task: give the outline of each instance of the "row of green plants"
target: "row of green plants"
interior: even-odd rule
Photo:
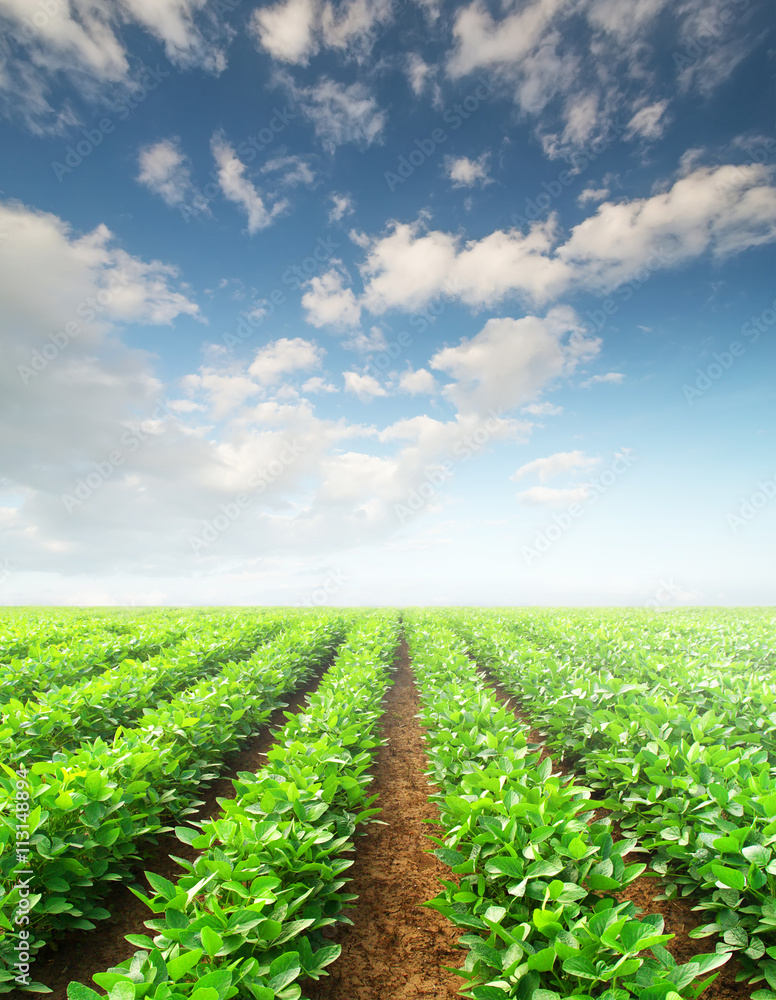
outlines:
[[[446,835],[436,840],[436,856],[452,869],[439,895],[428,903],[465,931],[459,942],[469,950],[460,974],[470,983],[464,995],[475,1000],[559,1000],[562,996],[585,1000],[675,1000],[698,997],[715,977],[702,978],[727,960],[728,955],[704,955],[679,966],[665,946],[672,936],[663,933],[663,917],[651,914],[639,919],[633,902],[618,902],[614,897],[644,872],[645,864],[627,862],[635,839],[614,840],[609,819],[593,822],[589,789],[553,773],[553,760],[528,747],[524,726],[500,703],[478,675],[463,641],[436,619],[417,616],[408,630],[408,641],[423,706],[421,721],[426,731],[431,780],[440,790],[434,797]]]
[[[686,702],[694,705],[702,712],[710,711],[739,721],[741,726],[766,735],[776,727],[776,692],[773,684],[776,662],[772,616],[747,614],[743,623],[737,618],[727,621],[702,614],[700,620],[634,611],[598,619],[598,614],[587,609],[576,614],[532,615],[521,613],[498,617],[499,624],[513,629],[522,649],[540,651],[560,662],[584,663],[590,670],[601,670],[627,680],[682,694]],[[494,619],[492,615],[482,617],[485,623]]]
[[[113,1000],[228,1000],[233,997],[261,1000],[300,1000],[304,979],[318,979],[339,955],[340,947],[323,938],[323,930],[337,921],[349,922],[342,909],[355,898],[345,890],[355,832],[378,812],[368,794],[372,756],[381,742],[376,734],[398,637],[398,624],[394,614],[367,616],[350,633],[336,660],[302,710],[291,717],[277,737],[263,771],[238,775],[234,799],[219,799],[223,813],[195,830],[187,826],[176,831],[180,839],[202,852],[193,863],[181,862],[185,871],[175,883],[147,871],[154,896],[135,891],[154,915],[146,922],[150,935],[129,935],[127,940],[139,949],[134,956],[113,969],[93,975],[93,981]],[[85,985],[72,983],[67,991],[71,1000],[95,1000],[100,994]]]
[[[549,735],[548,744],[585,774],[586,781],[607,796],[601,804],[614,811],[623,828],[634,833],[643,848],[651,853],[651,868],[665,878],[664,895],[689,897],[704,923],[690,933],[694,937],[713,937],[718,954],[736,953],[740,963],[738,978],[760,986],[752,995],[758,1000],[776,1000],[776,769],[766,748],[747,729],[746,713],[740,721],[686,701],[684,687],[671,694],[669,684],[658,690],[578,661],[558,662],[544,651],[516,641],[511,629],[492,624],[475,628],[460,622],[473,657],[515,693],[534,724]],[[774,732],[763,733],[768,746],[773,746]],[[670,676],[682,672],[681,664],[672,664]]]
[[[114,667],[126,659],[143,660],[161,653],[169,646],[182,640],[190,629],[181,621],[168,621],[164,620],[145,623],[132,634],[117,634],[103,626],[68,637],[67,641],[33,644],[25,647],[23,652],[9,657],[7,661],[0,663],[0,704],[13,699],[23,701],[41,691],[73,683]]]
[[[53,608],[16,608],[2,608],[2,621],[0,625],[0,663],[6,663],[12,658],[25,657],[31,649],[43,651],[47,645],[62,644],[94,635],[102,637],[135,631],[143,627],[147,620],[158,622],[166,621],[170,624],[181,616],[179,611],[172,609],[155,609],[149,614],[139,615],[129,612],[119,612],[113,609]]]
[[[216,622],[166,649],[162,655],[152,656],[145,660],[128,660],[95,676],[67,685],[55,686],[24,703],[15,698],[0,706],[0,740],[17,762],[30,762],[46,759],[59,750],[77,747],[81,742],[98,738],[111,739],[118,727],[130,725],[151,705],[159,705],[187,686],[214,673],[225,663],[249,658],[258,646],[279,632],[285,619],[280,616],[262,616],[227,622],[225,630]]]
[[[649,609],[576,608],[572,609],[516,609],[493,612],[497,618],[514,623],[524,638],[542,647],[552,647],[555,652],[573,648],[576,656],[584,655],[613,665],[620,657],[635,658],[645,664],[658,663],[680,659],[694,670],[705,665],[728,666],[750,672],[776,668],[775,619],[773,609],[724,609],[686,608],[657,613]]]
[[[344,618],[327,614],[320,622],[292,626],[246,661],[227,664],[217,678],[207,678],[161,707],[147,710],[137,726],[119,729],[111,743],[98,739],[31,765],[24,777],[5,760],[0,781],[0,965],[0,989],[9,989],[9,970],[14,958],[15,928],[20,917],[28,916],[29,952],[33,955],[56,934],[76,929],[93,929],[96,921],[111,916],[100,904],[113,881],[125,879],[144,846],[169,829],[168,821],[179,821],[198,807],[197,792],[215,777],[222,759],[265,722],[284,696],[332,657],[344,634]],[[14,845],[29,838],[29,854],[19,853]],[[21,875],[32,868],[31,882]]]

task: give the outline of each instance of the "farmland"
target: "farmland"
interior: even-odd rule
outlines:
[[[0,783],[0,992],[20,996],[169,1000],[429,1000],[461,995],[476,1000],[749,998],[776,999],[776,648],[771,610],[491,609],[299,610],[272,609],[10,610],[0,620],[3,765]]]

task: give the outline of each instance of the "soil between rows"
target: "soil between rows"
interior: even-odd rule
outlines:
[[[424,821],[436,819],[437,811],[427,798],[432,792],[424,773],[428,765],[423,746],[421,728],[415,716],[421,710],[410,667],[405,641],[401,642],[396,680],[387,693],[382,735],[389,742],[376,753],[370,793],[378,793],[383,825],[373,824],[366,835],[356,839],[357,852],[348,889],[359,896],[350,915],[354,926],[340,928],[330,936],[343,947],[341,957],[328,968],[329,977],[303,983],[303,995],[313,1000],[455,1000],[464,981],[443,967],[461,965],[465,955],[456,945],[460,931],[436,911],[420,906],[438,893],[440,878],[451,878],[449,871],[429,850],[433,847],[426,834],[440,835],[440,828]]]
[[[629,900],[635,904],[640,916],[658,913],[663,916],[665,924],[663,933],[676,935],[664,945],[680,965],[688,962],[698,955],[714,951],[714,938],[697,939],[689,937],[689,932],[707,920],[700,919],[692,909],[693,902],[686,898],[660,900],[655,898],[663,893],[663,882],[661,878],[645,873],[615,896],[620,901]],[[488,671],[483,669],[479,673],[500,702],[511,709],[515,715],[527,728],[528,741],[539,745],[542,761],[548,756],[553,759],[553,771],[566,776],[580,777],[570,765],[555,760],[545,745],[542,733],[531,726],[530,719],[515,695]],[[700,1000],[749,1000],[752,990],[756,988],[734,980],[740,966],[733,956],[726,964],[716,971],[719,976],[701,996]],[[624,836],[615,820],[611,829],[616,841]],[[597,821],[607,814],[607,810],[600,808],[595,811],[592,821]],[[649,863],[649,855],[641,854],[638,858],[639,862]]]
[[[78,931],[47,947],[39,953],[31,971],[31,977],[49,987],[54,992],[44,995],[51,1000],[66,1000],[68,983],[75,981],[94,988],[91,976],[97,972],[103,972],[132,956],[137,949],[125,940],[126,934],[148,934],[144,922],[154,915],[129,889],[129,882],[116,883],[102,904],[113,915],[107,920],[100,922],[93,931]],[[266,724],[244,742],[243,747],[225,760],[221,774],[202,794],[203,805],[185,822],[208,820],[220,812],[218,798],[234,798],[235,792],[232,780],[241,771],[255,772],[264,766],[266,754],[274,740],[274,731],[286,723],[285,713],[296,713],[303,705],[308,695],[316,689],[327,664],[317,671],[315,676],[291,694],[284,696],[285,706],[276,709]],[[198,852],[171,834],[159,836],[158,842],[134,869],[136,882],[147,896],[153,894],[142,872],[152,871],[175,882],[183,873],[183,868],[170,858],[171,854],[192,862]],[[18,992],[11,996],[28,999],[32,994]]]

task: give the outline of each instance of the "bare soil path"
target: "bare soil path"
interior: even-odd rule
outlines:
[[[343,946],[340,958],[329,967],[330,975],[316,982],[305,981],[302,994],[312,1000],[455,1000],[464,981],[442,967],[462,965],[464,952],[456,946],[459,930],[438,913],[420,905],[437,894],[440,878],[450,878],[449,870],[428,851],[434,846],[425,836],[440,829],[423,821],[438,816],[435,807],[427,800],[432,791],[424,774],[427,767],[421,728],[415,716],[421,709],[410,668],[406,644],[402,642],[394,685],[388,690],[382,735],[390,741],[376,753],[371,792],[379,793],[380,819],[388,825],[372,825],[366,835],[356,840],[357,853],[348,889],[360,896],[351,917],[355,926],[338,929],[332,938]]]

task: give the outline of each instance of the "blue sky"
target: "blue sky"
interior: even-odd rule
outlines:
[[[767,7],[748,0],[537,0],[440,4],[430,0],[291,0],[259,5],[240,0],[0,0],[0,344],[0,603],[409,604],[771,604],[776,598],[769,554],[776,546],[776,449],[774,445],[776,146],[773,130],[773,19]]]

